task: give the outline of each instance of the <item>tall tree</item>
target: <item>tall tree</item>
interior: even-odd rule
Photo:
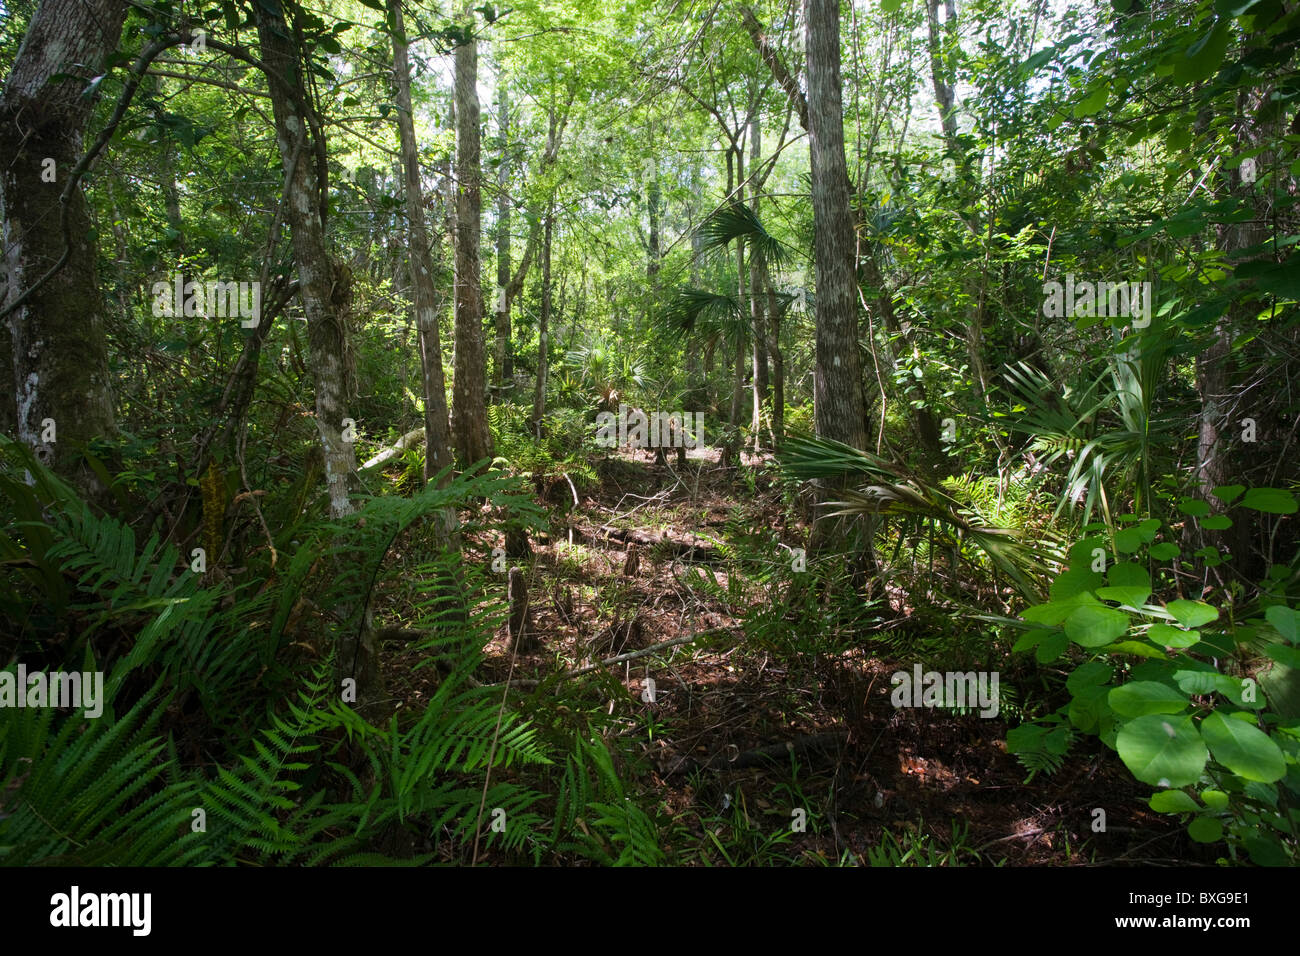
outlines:
[[[415,137],[410,89],[410,73],[408,49],[400,0],[390,0],[389,7],[394,25],[393,43],[397,114],[409,236],[408,253],[413,305],[419,338],[422,374],[426,443],[424,477],[427,482],[451,463],[448,411],[438,323],[437,302],[431,269],[431,245],[424,212],[424,199],[419,162],[418,146]]]
[[[102,304],[98,286],[97,256],[88,204],[79,183],[64,189],[83,154],[83,136],[95,102],[86,96],[88,81],[104,72],[106,59],[118,44],[128,5],[120,0],[43,0],[32,18],[0,97],[0,194],[3,200],[7,320],[12,343],[12,376],[9,393],[17,435],[83,491],[95,497],[104,489],[78,452],[78,446],[116,432]],[[63,267],[37,286],[60,262]]]
[[[497,229],[496,244],[497,266],[497,291],[494,305],[496,334],[494,364],[498,387],[506,390],[513,375],[510,303],[508,294],[511,283],[511,200],[509,192],[510,176],[510,113],[509,92],[503,76],[498,75],[498,135],[500,146],[499,162],[497,172]]]
[[[350,279],[346,269],[335,262],[326,245],[322,186],[323,166],[317,162],[317,145],[310,141],[320,130],[304,82],[301,51],[285,18],[281,0],[262,0],[255,6],[262,58],[270,74],[268,83],[279,153],[287,174],[288,190],[285,216],[291,230],[291,240],[299,281],[299,292],[307,322],[310,356],[315,387],[316,425],[321,437],[331,516],[338,517],[354,511],[349,495],[356,485],[355,443],[346,437],[344,420],[348,418],[346,387],[346,308]]]
[[[466,3],[466,40],[454,49],[454,95],[456,120],[455,327],[455,360],[452,413],[453,441],[460,464],[465,467],[492,454],[492,443],[487,420],[486,370],[480,254],[481,216],[480,106],[477,85],[477,40],[473,35],[473,19]]]
[[[844,144],[841,90],[839,0],[805,0],[809,132],[815,244],[816,305],[814,419],[817,436],[834,439],[860,449],[866,446],[865,413],[858,339],[855,278],[856,246]]]

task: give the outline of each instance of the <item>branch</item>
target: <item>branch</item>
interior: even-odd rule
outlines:
[[[740,10],[744,24],[758,53],[769,68],[773,76],[786,93],[799,116],[802,127],[807,131],[809,127],[807,100],[799,85],[782,60],[779,53],[763,29],[752,8],[747,5],[741,5]]]

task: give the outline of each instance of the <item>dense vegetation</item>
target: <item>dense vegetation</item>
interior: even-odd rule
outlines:
[[[732,2],[520,0],[509,6],[405,4],[400,0],[7,0],[0,8],[0,169],[5,277],[0,317],[0,860],[10,865],[653,864],[983,865],[1163,862],[1286,865],[1300,863],[1300,306],[1300,10],[1292,0],[825,0]]]

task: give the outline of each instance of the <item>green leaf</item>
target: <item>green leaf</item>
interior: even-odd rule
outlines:
[[[1279,780],[1286,774],[1286,764],[1281,749],[1268,735],[1246,721],[1225,717],[1217,711],[1208,715],[1201,723],[1201,735],[1213,754],[1215,760],[1236,774],[1248,780],[1269,783]]]
[[[1199,520],[1200,526],[1206,530],[1224,530],[1233,526],[1232,520],[1225,515],[1213,515]]]
[[[1064,632],[1056,631],[1042,641],[1035,653],[1036,660],[1041,664],[1050,663],[1060,657],[1065,651],[1068,645],[1068,640]]]
[[[1129,625],[1129,617],[1123,612],[1102,606],[1085,605],[1076,609],[1065,621],[1064,626],[1065,636],[1084,647],[1097,647],[1110,643],[1127,632]]]
[[[1200,635],[1198,631],[1181,629],[1167,624],[1158,623],[1152,625],[1147,632],[1147,638],[1159,646],[1174,648],[1184,648],[1192,646],[1200,642]]]
[[[1109,94],[1108,84],[1101,82],[1085,98],[1075,105],[1073,112],[1074,118],[1082,118],[1093,115],[1104,109],[1107,103]]]
[[[903,0],[881,0],[880,4],[882,12],[887,13],[892,13],[896,12],[901,8]]]
[[[1208,789],[1201,792],[1200,797],[1207,807],[1212,810],[1223,810],[1228,806],[1229,800],[1228,794],[1220,790],[1214,789]]]
[[[1179,599],[1168,603],[1166,609],[1179,623],[1188,628],[1195,628],[1215,620],[1219,617],[1219,611],[1204,602]]]
[[[1114,535],[1115,547],[1120,553],[1131,554],[1137,552],[1143,544],[1143,537],[1139,529],[1135,527],[1129,527],[1119,531]]]
[[[1114,671],[1110,665],[1097,661],[1089,661],[1076,668],[1066,680],[1066,686],[1072,695],[1077,694],[1084,688],[1107,683],[1113,675]]]
[[[1273,514],[1295,514],[1300,507],[1291,492],[1273,488],[1252,488],[1246,492],[1239,505],[1258,511]]]
[[[1180,548],[1175,544],[1167,542],[1162,542],[1151,547],[1148,552],[1151,558],[1158,561],[1169,560],[1177,556],[1180,552]]]
[[[1138,780],[1149,784],[1170,788],[1190,785],[1198,780],[1208,757],[1208,752],[1190,716],[1177,717],[1154,714],[1137,718],[1124,724],[1117,734],[1116,747],[1121,759]]]
[[[1205,502],[1201,500],[1192,498],[1182,498],[1178,504],[1178,510],[1183,514],[1194,517],[1203,517],[1208,516],[1211,512],[1210,506]]]
[[[1300,669],[1300,649],[1283,644],[1273,643],[1264,647],[1263,652],[1269,658],[1293,669]]]
[[[1168,659],[1162,650],[1147,643],[1129,640],[1106,645],[1096,650],[1100,653],[1111,654],[1127,654],[1149,658],[1160,659]]]
[[[1152,795],[1149,799],[1148,804],[1155,812],[1165,813],[1199,812],[1201,808],[1191,796],[1181,790],[1165,790]]]
[[[1027,632],[1020,637],[1012,647],[1012,653],[1028,651],[1036,647],[1041,641],[1052,633],[1050,630],[1039,628]]]
[[[1113,601],[1136,608],[1140,608],[1151,593],[1149,588],[1138,586],[1130,586],[1128,587],[1104,587],[1097,590],[1097,596],[1105,600]]]
[[[1222,837],[1223,829],[1221,822],[1216,818],[1208,816],[1198,816],[1188,827],[1189,834],[1194,841],[1202,843],[1211,843],[1219,841]]]
[[[1265,616],[1268,621],[1285,639],[1294,644],[1298,642],[1298,634],[1300,634],[1300,615],[1290,608],[1282,605],[1273,605],[1266,610]]]
[[[1182,56],[1175,59],[1174,70],[1175,79],[1182,83],[1194,83],[1208,78],[1216,72],[1225,54],[1230,36],[1227,21],[1220,21],[1210,30],[1191,45]]]
[[[1181,712],[1190,704],[1185,695],[1163,683],[1151,681],[1135,681],[1113,689],[1109,693],[1108,703],[1115,712],[1126,717],[1140,717],[1151,714],[1169,714]]]
[[[1246,490],[1244,485],[1229,485],[1214,488],[1211,493],[1225,503],[1230,503],[1242,494]]]

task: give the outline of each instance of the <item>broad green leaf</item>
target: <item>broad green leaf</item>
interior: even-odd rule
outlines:
[[[1165,660],[1166,656],[1162,650],[1147,643],[1136,641],[1121,641],[1098,648],[1096,652],[1110,654],[1127,654],[1144,657]]]
[[[1245,486],[1239,485],[1228,485],[1214,488],[1211,493],[1225,503],[1230,503],[1242,494],[1246,490]]]
[[[892,13],[896,12],[901,8],[903,0],[881,0],[880,4],[882,12],[887,13]]]
[[[1037,646],[1044,638],[1050,635],[1052,631],[1042,628],[1038,628],[1024,633],[1016,642],[1012,648],[1012,652],[1022,652],[1030,650]]]
[[[1104,600],[1113,601],[1135,608],[1140,608],[1150,594],[1150,588],[1138,586],[1125,586],[1123,587],[1103,587],[1098,589],[1096,593],[1098,597]]]
[[[1198,781],[1208,757],[1208,752],[1191,718],[1153,714],[1137,718],[1124,724],[1117,734],[1116,749],[1125,764],[1138,780],[1154,785],[1169,788],[1186,786]]]
[[[1073,112],[1074,118],[1082,118],[1093,115],[1104,109],[1108,100],[1109,88],[1104,82],[1098,84],[1096,88],[1090,92],[1088,96],[1075,105]]]
[[[1148,552],[1152,559],[1160,561],[1172,559],[1180,553],[1180,548],[1175,544],[1166,542],[1153,545]]]
[[[1203,602],[1178,599],[1170,602],[1165,608],[1179,623],[1188,628],[1195,628],[1215,620],[1219,617],[1219,612],[1211,606]]]
[[[1115,534],[1115,548],[1122,553],[1131,554],[1139,550],[1143,543],[1143,538],[1139,529],[1135,527],[1123,528]]]
[[[1084,733],[1090,733],[1095,730],[1101,717],[1110,711],[1107,699],[1109,688],[1104,685],[1095,685],[1081,688],[1071,701],[1067,714],[1072,724]]]
[[[1151,714],[1168,714],[1177,713],[1187,708],[1189,702],[1186,695],[1165,684],[1151,681],[1136,681],[1111,689],[1108,700],[1110,706],[1116,713],[1126,717],[1139,717]]]
[[[1064,622],[1065,635],[1072,641],[1084,647],[1098,647],[1112,642],[1126,633],[1130,622],[1129,616],[1122,612],[1102,605],[1078,607]]]
[[[1297,643],[1300,632],[1300,615],[1290,608],[1282,605],[1273,605],[1266,610],[1265,617],[1282,636],[1291,643]]]
[[[1208,516],[1211,512],[1210,506],[1204,501],[1192,498],[1185,498],[1181,499],[1177,506],[1179,511],[1187,515],[1194,517],[1203,517]]]
[[[1185,630],[1166,624],[1157,623],[1152,625],[1148,630],[1147,635],[1148,639],[1161,646],[1175,648],[1184,648],[1192,646],[1200,641],[1200,635],[1198,631],[1192,630]]]
[[[1229,800],[1228,794],[1218,789],[1208,789],[1201,792],[1200,797],[1207,807],[1212,810],[1223,810],[1228,806]]]
[[[1278,643],[1268,644],[1262,652],[1271,659],[1293,669],[1300,669],[1300,648]]]
[[[1217,711],[1208,715],[1201,723],[1201,735],[1217,762],[1247,780],[1269,783],[1279,780],[1286,774],[1286,763],[1281,750],[1269,736],[1244,720],[1227,718]]]
[[[1115,587],[1143,587],[1149,590],[1151,586],[1151,578],[1146,568],[1138,563],[1130,561],[1117,563],[1111,567],[1107,575],[1108,584]]]
[[[1222,21],[1215,24],[1213,28],[1189,46],[1184,55],[1175,59],[1174,66],[1175,79],[1182,83],[1192,83],[1207,79],[1217,71],[1226,51],[1230,35],[1227,21]]]
[[[1058,631],[1045,638],[1038,646],[1035,653],[1036,660],[1041,664],[1046,664],[1056,660],[1064,653],[1068,646],[1068,640],[1064,632]]]
[[[1241,506],[1262,512],[1274,514],[1295,514],[1300,507],[1292,493],[1284,490],[1272,488],[1252,488],[1246,492],[1240,503]]]
[[[1218,819],[1208,816],[1198,816],[1188,827],[1189,834],[1194,841],[1202,843],[1211,843],[1219,841],[1222,837],[1223,829],[1222,824]]]
[[[1198,520],[1202,529],[1209,530],[1225,530],[1233,526],[1232,520],[1225,515],[1213,515]]]
[[[1199,812],[1201,808],[1194,799],[1182,790],[1167,790],[1153,794],[1148,801],[1150,807],[1157,812],[1164,813]]]
[[[1066,686],[1071,694],[1078,694],[1083,688],[1107,683],[1113,675],[1114,671],[1110,665],[1097,661],[1089,661],[1076,668],[1066,680]]]

